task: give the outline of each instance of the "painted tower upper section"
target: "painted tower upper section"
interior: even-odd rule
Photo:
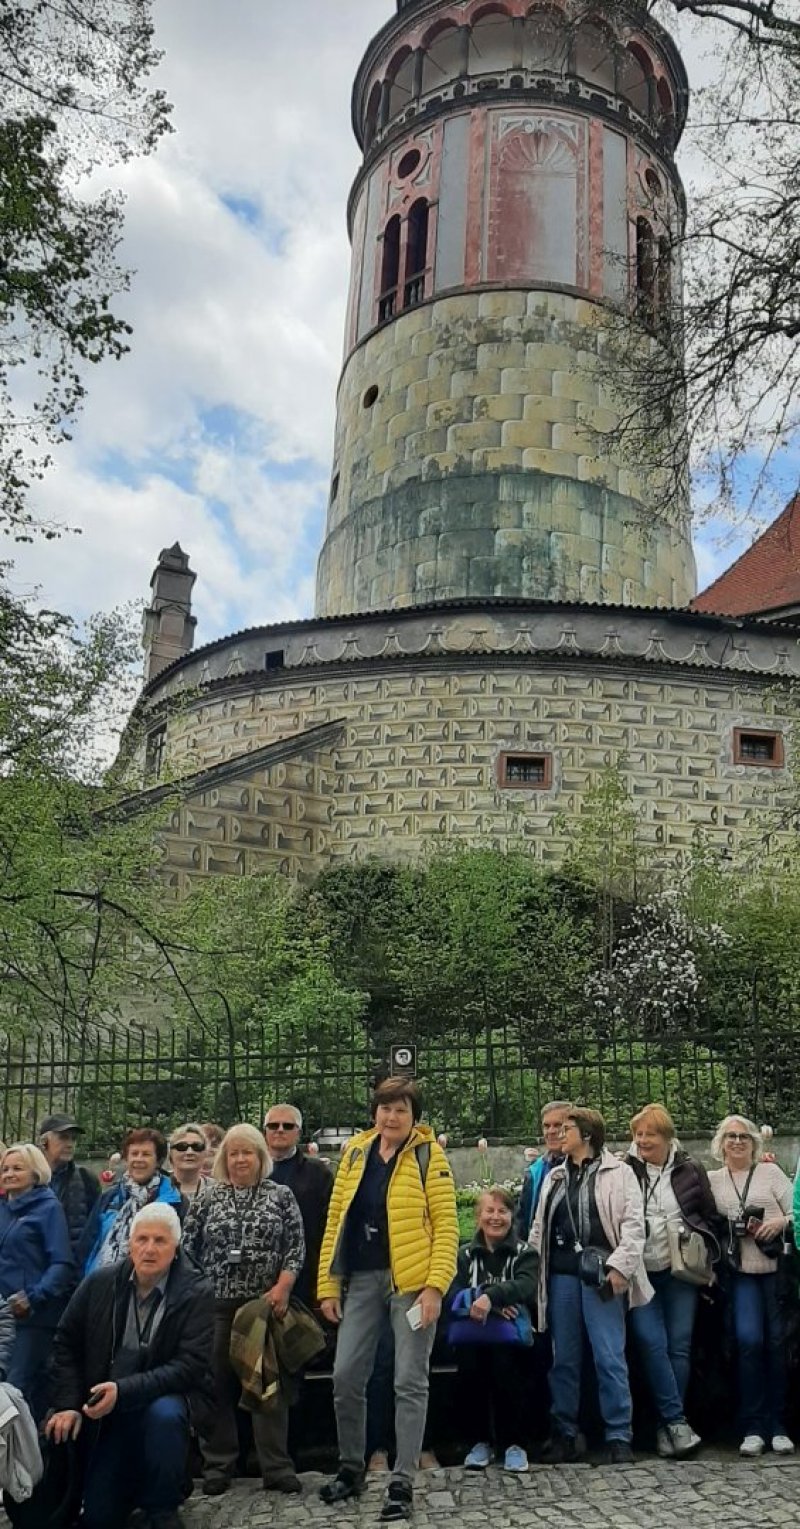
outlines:
[[[686,497],[668,518],[654,513],[649,489],[612,441],[618,408],[600,364],[610,309],[632,315],[631,344],[655,344],[681,295],[670,251],[683,217],[683,194],[673,158],[689,101],[685,71],[673,41],[636,0],[591,11],[571,0],[397,0],[398,14],[369,45],[353,90],[353,124],[365,156],[348,207],[353,261],[327,531],[318,569],[317,613],[324,615],[475,595],[684,605],[695,591]]]

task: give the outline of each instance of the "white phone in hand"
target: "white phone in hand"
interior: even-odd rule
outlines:
[[[417,1302],[409,1308],[406,1314],[406,1318],[411,1329],[415,1331],[419,1330],[422,1325],[423,1318],[421,1305]]]

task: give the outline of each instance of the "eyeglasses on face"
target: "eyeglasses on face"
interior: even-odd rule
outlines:
[[[206,1144],[193,1141],[183,1141],[171,1143],[171,1151],[184,1152],[191,1152],[199,1155],[204,1153],[208,1150]]]
[[[297,1122],[274,1122],[266,1121],[266,1130],[287,1132],[298,1129]]]
[[[749,1133],[743,1132],[744,1133],[729,1132],[725,1133],[724,1140],[730,1142],[746,1142],[751,1140]]]

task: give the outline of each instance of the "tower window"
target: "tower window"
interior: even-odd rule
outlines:
[[[733,736],[733,760],[734,764],[779,768],[784,765],[784,751],[782,735],[778,732],[762,730],[750,730],[735,728]]]
[[[379,389],[377,385],[373,384],[364,393],[362,401],[362,405],[365,410],[369,410],[373,408],[379,396]]]
[[[409,212],[407,229],[406,274],[404,292],[404,308],[415,306],[423,300],[425,292],[425,277],[427,258],[429,219],[429,209],[427,201],[423,199],[416,202]]]
[[[400,256],[401,222],[399,215],[395,215],[389,221],[384,232],[381,289],[379,304],[379,320],[383,321],[392,317],[397,309],[398,288],[400,272]]]
[[[265,654],[265,671],[271,671],[284,667],[285,657],[285,650],[268,650]]]
[[[546,790],[552,787],[552,756],[548,753],[503,753],[498,759],[497,778],[500,788]]]
[[[636,304],[638,316],[646,323],[652,324],[655,316],[655,293],[656,271],[655,244],[652,228],[647,218],[639,217],[636,223]]]
[[[417,149],[413,149],[406,152],[402,157],[397,168],[397,174],[399,179],[405,179],[412,175],[419,166],[421,162],[421,152]]]
[[[659,322],[664,326],[668,326],[670,318],[671,302],[671,250],[669,238],[663,237],[659,239],[658,249],[657,293]]]
[[[663,132],[670,136],[674,128],[675,109],[672,95],[669,85],[663,77],[657,81],[657,93],[660,123]]]
[[[145,752],[145,781],[151,785],[161,779],[164,769],[166,754],[166,723],[149,732],[146,739]]]
[[[365,149],[369,150],[375,138],[378,126],[382,91],[380,81],[373,86],[368,102],[364,132],[365,142]]]

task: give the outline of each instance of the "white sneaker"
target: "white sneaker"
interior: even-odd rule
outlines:
[[[746,1436],[740,1446],[739,1452],[742,1457],[754,1458],[759,1456],[765,1451],[765,1440],[760,1436],[751,1434]]]
[[[657,1454],[662,1458],[673,1458],[675,1453],[673,1443],[666,1425],[657,1428],[656,1443]]]
[[[680,1422],[667,1425],[667,1432],[672,1445],[672,1453],[675,1458],[685,1458],[696,1450],[701,1443],[701,1437],[695,1433],[687,1422],[684,1420]]]
[[[790,1437],[784,1434],[773,1436],[771,1443],[773,1452],[779,1455],[789,1455],[795,1453],[795,1447],[793,1442]]]
[[[511,1472],[526,1472],[529,1468],[529,1463],[526,1451],[521,1446],[513,1445],[506,1450],[504,1460],[504,1470]]]

